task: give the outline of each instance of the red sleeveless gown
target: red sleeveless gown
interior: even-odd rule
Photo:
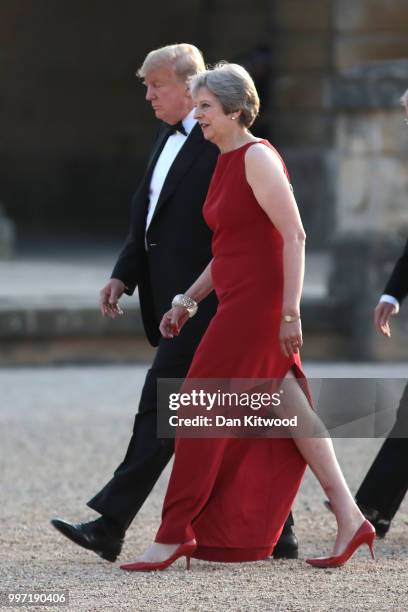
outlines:
[[[283,278],[283,244],[281,236],[256,200],[245,176],[244,157],[251,142],[237,149],[220,155],[203,209],[205,220],[213,231],[213,259],[211,268],[213,283],[219,302],[218,308],[194,356],[187,378],[283,378],[290,368],[298,378],[304,378],[299,355],[287,358],[282,354],[278,339],[282,310]],[[306,464],[291,438],[177,438],[174,463],[163,507],[162,522],[155,540],[162,543],[181,543],[195,538],[199,544],[194,557],[214,561],[248,561],[266,558],[272,553],[301,482]],[[274,150],[268,141],[262,140],[263,144]]]

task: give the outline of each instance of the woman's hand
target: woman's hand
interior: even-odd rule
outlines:
[[[189,318],[188,312],[185,307],[179,306],[174,306],[169,311],[164,314],[159,327],[161,333],[164,338],[172,338],[178,335],[181,329],[186,322]]]
[[[283,320],[282,320],[280,328],[280,334],[279,338],[282,352],[286,357],[289,357],[296,353],[298,353],[303,343],[302,335],[301,322],[299,318],[297,321],[291,322],[289,323]]]

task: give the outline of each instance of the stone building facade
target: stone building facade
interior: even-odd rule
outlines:
[[[17,0],[3,0],[0,6],[0,65],[2,86],[0,158],[1,200],[20,231],[63,235],[122,235],[127,223],[129,197],[139,177],[154,131],[154,120],[143,99],[142,87],[133,74],[148,49],[171,42],[189,40],[202,48],[209,62],[224,59],[242,61],[255,73],[262,94],[263,110],[256,130],[269,136],[286,157],[312,249],[327,249],[338,232],[374,230],[400,231],[408,225],[406,209],[408,132],[404,131],[398,98],[408,86],[408,68],[403,58],[408,58],[408,3],[404,0],[209,0],[142,3],[131,0],[92,0],[88,2]]]

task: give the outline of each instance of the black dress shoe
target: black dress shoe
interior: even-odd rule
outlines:
[[[51,524],[65,536],[75,543],[84,548],[93,551],[107,561],[114,562],[120,553],[123,544],[124,538],[110,533],[98,520],[86,523],[75,524],[71,524],[65,521],[58,519],[52,519]]]
[[[360,504],[357,504],[365,518],[369,520],[374,527],[378,538],[383,539],[386,535],[390,527],[391,521],[385,518],[378,510],[371,508],[366,507]]]
[[[279,539],[273,551],[273,558],[278,559],[298,559],[298,541],[296,536],[294,532],[293,526],[285,526]]]
[[[385,518],[379,511],[373,508],[369,508],[357,502],[358,507],[364,516],[375,528],[377,537],[380,539],[384,539],[391,525],[391,520]],[[332,512],[333,512],[330,501],[326,500],[324,503],[325,507]]]

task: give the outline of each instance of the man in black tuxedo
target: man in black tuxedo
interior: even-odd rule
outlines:
[[[133,199],[130,230],[109,282],[101,291],[101,309],[103,315],[115,318],[121,313],[118,301],[124,292],[131,296],[138,286],[143,325],[150,343],[158,348],[152,365],[147,374],[131,439],[124,460],[116,470],[112,479],[87,504],[102,516],[88,523],[74,524],[58,519],[51,520],[55,528],[80,546],[94,551],[106,560],[115,561],[121,550],[126,530],[143,504],[172,455],[174,448],[173,439],[157,439],[157,378],[184,378],[199,342],[216,310],[217,302],[213,293],[201,303],[197,313],[180,335],[170,340],[160,336],[159,326],[162,316],[168,310],[175,295],[183,293],[201,273],[211,259],[211,233],[202,216],[202,208],[219,152],[217,147],[204,139],[201,129],[193,117],[193,102],[186,82],[189,76],[206,68],[201,54],[193,45],[181,44],[169,46],[150,52],[138,72],[147,88],[146,96],[161,124],[143,179]],[[293,520],[290,516],[274,552],[275,557],[297,558],[297,542],[293,529]]]
[[[375,527],[379,537],[384,537],[389,529],[391,522],[401,503],[408,489],[408,384],[401,398],[396,421],[367,474],[356,495],[356,500],[363,513]],[[379,332],[387,337],[391,336],[389,321],[391,316],[398,313],[400,304],[408,293],[408,240],[404,252],[397,262],[378,304],[375,310],[374,323]]]

